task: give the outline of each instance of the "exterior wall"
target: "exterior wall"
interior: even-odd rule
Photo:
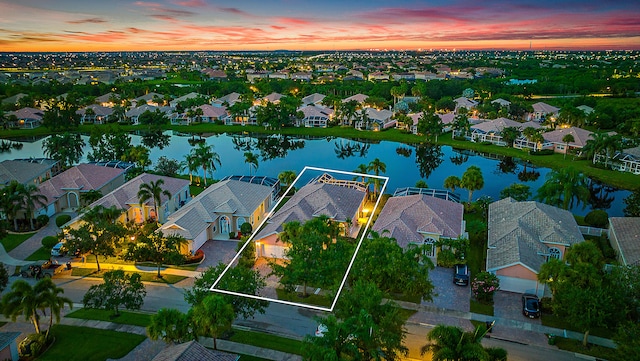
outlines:
[[[0,351],[0,360],[15,360],[15,361],[19,360],[18,348],[17,347],[15,340],[10,344],[10,345],[1,350]]]
[[[275,234],[256,241],[256,257],[277,258],[284,259],[284,251],[285,249],[280,242],[276,242],[279,237]]]
[[[515,277],[518,278],[532,280],[537,280],[537,275],[528,269],[521,265],[515,265],[510,267],[504,268],[496,271],[496,275],[501,276]]]
[[[191,253],[195,253],[208,239],[207,238],[207,234],[206,229],[205,231],[198,235],[192,240],[189,241],[189,247],[188,251]]]

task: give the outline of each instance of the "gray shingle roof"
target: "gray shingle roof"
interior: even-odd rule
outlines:
[[[615,237],[618,243],[613,245],[613,246],[618,249],[619,255],[624,261],[625,265],[633,265],[640,262],[640,217],[611,217],[609,218],[611,230],[615,233]]]
[[[172,196],[190,184],[188,180],[152,174],[143,173],[127,182],[101,198],[97,201],[90,205],[90,207],[101,205],[107,208],[114,206],[120,209],[126,209],[133,203],[138,204],[139,202],[137,195],[140,189],[140,185],[145,183],[156,182],[161,178],[164,182],[161,188],[170,192]],[[161,199],[159,207],[170,199],[166,195],[161,194]],[[153,201],[149,199],[146,203],[150,205]]]
[[[272,234],[281,232],[283,223],[294,221],[304,222],[314,217],[325,215],[334,220],[342,222],[348,218],[355,222],[356,213],[365,196],[365,192],[359,190],[338,185],[322,183],[314,183],[305,185],[301,188],[272,216],[268,222],[255,238],[260,239]]]
[[[390,237],[395,238],[400,246],[407,247],[409,243],[422,242],[425,238],[424,233],[438,234],[446,238],[457,238],[465,232],[462,228],[463,212],[463,205],[461,204],[425,195],[409,195],[407,196],[398,196],[389,198],[379,215],[372,229],[380,234],[386,230],[390,232]]]
[[[169,346],[152,359],[152,361],[202,361],[206,360],[211,361],[235,361],[239,359],[239,355],[208,349],[196,341],[190,341],[185,343]]]
[[[237,216],[250,217],[261,203],[271,196],[271,187],[234,180],[224,180],[210,186],[183,207],[168,217],[168,221],[160,229],[166,234],[181,234],[187,239],[192,239],[206,229],[207,225],[217,219],[219,213],[231,213]],[[183,229],[178,230],[176,226]]]
[[[28,182],[49,170],[53,166],[46,164],[41,164],[24,161],[10,160],[5,160],[0,163],[0,184],[8,184],[11,180],[15,180],[22,184]]]
[[[573,215],[569,212],[556,207],[533,201],[518,202],[509,197],[489,205],[487,270],[491,271],[521,263],[537,273],[541,265],[547,261],[543,254],[549,254],[549,248],[558,245],[571,246],[584,240]]]

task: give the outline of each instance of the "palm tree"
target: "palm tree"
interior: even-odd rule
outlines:
[[[186,166],[189,172],[190,182],[191,185],[193,182],[193,172],[197,172],[198,168],[197,160],[195,156],[195,155],[190,153],[185,156],[185,160]]]
[[[60,322],[60,315],[65,304],[69,306],[69,308],[73,308],[73,302],[68,298],[59,296],[60,293],[64,293],[64,289],[59,287],[49,278],[44,278],[36,284],[34,288],[39,300],[39,307],[45,315],[45,309],[49,308],[49,314],[50,318],[49,322],[49,326],[46,333],[46,338],[48,338],[53,322],[54,316],[56,320],[56,324]]]
[[[493,360],[492,353],[496,352],[490,349],[486,349],[482,346],[481,342],[487,330],[482,326],[477,327],[474,331],[469,332],[465,332],[459,327],[444,325],[438,325],[429,332],[427,337],[430,343],[421,348],[421,354],[423,355],[429,351],[433,352],[432,361],[461,361],[484,360]],[[502,350],[499,352],[506,356],[506,351]]]
[[[444,185],[443,183],[444,188],[450,189],[453,193],[456,189],[460,187],[460,183],[461,181],[459,177],[455,176],[448,176],[444,181]]]
[[[30,229],[34,231],[33,212],[38,204],[42,207],[46,206],[47,197],[39,192],[38,187],[34,184],[30,184],[26,185],[22,185],[18,189],[21,198],[20,203],[24,207],[25,213],[25,217],[29,218],[30,225]]]
[[[279,181],[281,182],[282,188],[286,189],[295,181],[296,177],[297,177],[295,172],[291,170],[286,170],[279,173],[278,176]]]
[[[156,222],[159,220],[158,205],[161,201],[161,196],[164,195],[169,199],[173,196],[169,191],[165,190],[161,187],[164,183],[164,179],[159,179],[155,182],[151,181],[148,183],[144,183],[140,185],[137,195],[139,199],[141,205],[151,198],[153,201],[153,206],[155,213],[155,218]]]
[[[582,203],[584,208],[589,200],[590,194],[587,184],[587,177],[571,166],[547,173],[547,178],[544,184],[538,189],[536,198],[544,203],[562,207],[563,209],[567,210],[575,205]]]
[[[23,186],[18,181],[12,180],[7,186],[2,189],[2,193],[0,197],[0,208],[9,222],[13,219],[14,230],[18,232],[17,214],[21,208],[20,203],[20,196],[19,189]]]
[[[473,191],[481,189],[484,187],[484,181],[481,170],[479,167],[472,165],[466,170],[461,179],[460,183],[460,187],[467,189],[469,193],[468,202],[471,203]]]
[[[563,159],[566,159],[566,156],[569,150],[569,143],[575,142],[575,139],[573,135],[569,133],[563,136],[562,140],[565,144],[565,150]]]
[[[363,176],[369,172],[369,166],[366,164],[361,164],[352,172],[363,174],[362,179],[362,183],[365,183],[365,176]],[[354,180],[358,178],[356,176],[356,178]]]
[[[471,124],[468,119],[468,117],[466,114],[462,113],[455,116],[454,120],[451,125],[455,135],[459,136],[463,136],[470,132]]]
[[[379,176],[380,172],[385,173],[386,171],[386,164],[382,162],[379,158],[375,158],[374,160],[369,163],[367,168],[368,170],[374,172],[375,176]],[[377,177],[374,181],[374,194],[378,195],[379,180]]]
[[[217,349],[217,338],[230,329],[235,316],[232,305],[227,303],[223,297],[218,295],[209,295],[204,300],[193,307],[190,312],[191,320],[195,329],[197,334],[213,338],[214,344],[214,349]]]
[[[80,194],[80,198],[82,205],[86,206],[100,199],[103,195],[101,191],[92,189],[87,191]]]
[[[204,186],[207,187],[207,169],[210,169],[212,172],[216,170],[216,164],[221,165],[220,159],[218,154],[213,150],[213,145],[207,145],[204,143],[198,143],[197,147],[192,149],[191,152],[194,157],[194,161],[203,169],[204,177]]]
[[[40,301],[35,289],[30,284],[23,280],[16,280],[11,287],[11,291],[4,295],[2,299],[2,308],[4,316],[10,318],[14,322],[16,321],[17,317],[23,315],[27,321],[29,321],[33,324],[36,333],[40,333],[40,325],[39,323],[40,317],[37,312],[40,307]]]
[[[250,168],[250,175],[252,175],[252,169],[255,169],[257,172],[258,164],[258,158],[255,153],[249,152],[245,152],[244,155],[245,159],[245,163],[248,163]]]
[[[601,132],[592,134],[592,139],[588,139],[583,150],[591,157],[593,157],[593,163],[596,164],[596,156],[604,153],[605,160],[604,164],[607,168],[609,159],[614,155],[616,151],[621,149],[622,145],[621,138],[619,135],[610,135],[605,132]]]

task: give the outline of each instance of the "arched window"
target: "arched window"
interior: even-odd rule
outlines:
[[[425,245],[424,254],[425,256],[430,257],[435,257],[436,253],[436,240],[430,237],[428,237],[423,241],[423,245]]]
[[[549,249],[549,257],[552,258],[558,259],[562,259],[562,255],[561,251],[558,248],[552,247],[550,248]]]

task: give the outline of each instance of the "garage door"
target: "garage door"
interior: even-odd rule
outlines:
[[[544,289],[543,285],[538,285],[537,281],[530,280],[512,277],[497,275],[500,280],[500,290],[518,293],[537,293],[539,297],[543,297]]]

